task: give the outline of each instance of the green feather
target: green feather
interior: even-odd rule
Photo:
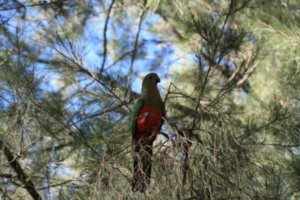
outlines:
[[[139,115],[141,109],[144,103],[144,101],[142,97],[139,97],[137,100],[137,101],[134,106],[133,111],[133,119],[131,125],[131,130],[133,139],[136,133],[136,125],[137,119]]]

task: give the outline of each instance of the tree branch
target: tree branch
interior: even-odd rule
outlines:
[[[112,8],[115,1],[116,0],[112,0],[112,1],[109,7],[105,23],[103,33],[104,42],[103,43],[103,57],[102,64],[100,70],[99,76],[101,76],[103,72],[106,60],[107,54],[107,33],[108,23],[109,21]]]
[[[50,1],[52,2],[44,3],[35,3],[26,5],[19,2],[18,1],[18,5],[14,6],[7,6],[5,5],[0,7],[0,12],[2,11],[17,10],[21,8],[35,7],[44,6],[49,6],[49,5],[57,3],[59,1]]]
[[[2,150],[9,163],[10,167],[14,169],[14,170],[17,174],[18,179],[24,184],[25,188],[31,196],[32,198],[36,200],[40,200],[42,199],[35,187],[34,184],[30,178],[26,174],[19,163],[17,161],[14,155],[13,154],[1,139],[0,141],[0,147]]]
[[[130,87],[132,78],[134,62],[136,58],[138,43],[140,33],[143,19],[146,12],[146,8],[145,8],[147,4],[147,0],[144,0],[144,8],[140,16],[139,21],[138,28],[135,39],[134,45],[134,49],[132,54],[130,67],[129,72],[127,83],[127,89],[125,93],[125,97],[126,97],[128,93],[129,99],[131,98],[131,91]]]

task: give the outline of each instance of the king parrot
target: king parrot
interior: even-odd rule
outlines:
[[[135,193],[137,191],[144,192],[146,188],[150,183],[151,171],[151,165],[152,149],[153,143],[160,130],[163,123],[163,118],[165,115],[165,111],[164,104],[160,96],[157,84],[160,80],[156,73],[150,73],[144,77],[142,84],[142,92],[135,105],[133,110],[132,133],[134,153],[133,158],[134,162],[133,169],[133,176],[132,189]]]

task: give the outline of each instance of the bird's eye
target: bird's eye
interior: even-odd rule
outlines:
[[[152,79],[151,75],[149,78],[152,80]]]

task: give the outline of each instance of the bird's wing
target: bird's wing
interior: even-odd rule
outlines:
[[[137,119],[140,113],[142,106],[143,108],[144,101],[141,97],[139,99],[138,97],[136,104],[134,105],[133,112],[133,117],[131,125],[131,129],[132,137],[134,138],[136,134],[136,125]]]

